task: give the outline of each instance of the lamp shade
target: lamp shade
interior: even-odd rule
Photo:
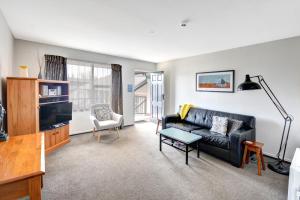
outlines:
[[[254,82],[252,82],[250,76],[247,74],[244,82],[239,85],[237,89],[239,90],[237,91],[250,90],[254,90],[261,89],[261,87],[258,83]]]

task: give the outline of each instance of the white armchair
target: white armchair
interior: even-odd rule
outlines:
[[[97,136],[98,140],[99,143],[100,141],[101,134],[100,131],[102,131],[112,129],[116,130],[116,133],[119,138],[119,129],[122,125],[123,120],[123,116],[119,114],[113,112],[110,107],[109,104],[96,104],[91,107],[91,113],[90,118],[92,123],[94,127],[93,132],[94,137],[96,132],[98,132]]]

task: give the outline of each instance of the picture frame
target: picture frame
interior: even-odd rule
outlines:
[[[225,70],[223,71],[222,71],[200,72],[196,73],[196,91],[203,92],[217,92],[234,93],[235,89],[235,70]]]

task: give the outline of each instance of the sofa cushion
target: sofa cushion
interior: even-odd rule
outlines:
[[[210,130],[206,129],[201,129],[199,130],[193,130],[192,133],[202,136],[202,138],[200,141],[200,142],[211,145],[224,149],[230,149],[230,142],[229,137],[223,135],[218,133],[212,132]]]
[[[228,118],[226,117],[213,116],[212,129],[211,127],[210,131],[219,133],[226,136],[228,123]]]
[[[242,127],[243,122],[239,120],[232,119],[228,119],[227,135],[229,136],[229,135]]]
[[[196,125],[185,123],[167,123],[166,126],[166,128],[171,128],[171,127],[183,130],[184,131],[191,132],[192,130],[201,129],[202,127]]]
[[[231,113],[218,111],[204,109],[200,108],[194,107],[189,110],[189,111],[186,117],[183,121],[191,124],[195,124],[205,128],[209,129],[213,126],[212,125],[213,116],[216,116],[225,117],[237,120],[244,122],[243,123],[241,128],[250,129],[254,129],[255,127],[255,117],[244,115]]]

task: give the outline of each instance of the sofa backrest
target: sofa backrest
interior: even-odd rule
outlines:
[[[226,117],[238,120],[243,121],[243,125],[242,128],[246,128],[247,129],[251,128],[255,129],[255,117],[245,115],[230,113],[225,112],[210,110],[199,108],[195,108],[195,107],[190,109],[187,115],[184,120],[185,121],[192,124],[196,124],[206,128],[211,128],[212,126],[212,122],[213,116],[217,116]]]

